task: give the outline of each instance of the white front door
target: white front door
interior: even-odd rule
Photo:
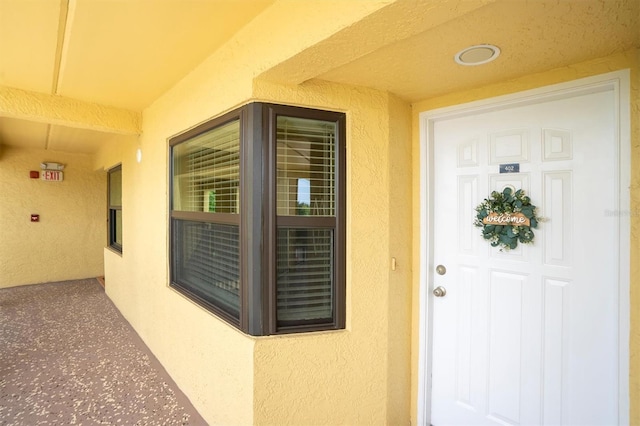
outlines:
[[[538,425],[581,424],[615,425],[619,423],[619,311],[620,219],[616,101],[613,89],[524,105],[433,121],[433,220],[430,233],[433,239],[428,275],[430,290],[440,286],[447,291],[443,297],[432,296],[431,425],[465,424]],[[506,186],[525,190],[545,221],[538,224],[533,245],[519,244],[515,250],[501,251],[482,238],[480,228],[474,227],[475,207],[494,191],[502,191]],[[501,165],[517,165],[501,172]]]

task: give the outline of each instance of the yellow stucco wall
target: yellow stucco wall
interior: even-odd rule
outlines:
[[[106,168],[122,162],[123,180],[123,255],[104,250],[107,293],[210,424],[405,424],[409,422],[410,372],[411,247],[405,243],[410,240],[411,201],[410,196],[411,114],[409,105],[383,92],[312,81],[292,88],[254,80],[262,71],[318,37],[337,26],[347,14],[366,14],[386,2],[370,2],[367,9],[348,2],[331,1],[315,5],[319,24],[300,33],[300,38],[262,48],[263,35],[279,25],[296,25],[295,14],[304,12],[295,3],[288,3],[289,10],[280,10],[282,3],[258,18],[143,112],[142,134],[138,142],[116,146],[106,146],[97,154],[95,166]],[[347,265],[347,330],[260,338],[248,337],[168,287],[168,138],[252,99],[344,111],[347,115]],[[142,163],[135,162],[135,151],[139,146],[143,153]],[[390,271],[391,257],[397,257],[398,269]],[[341,18],[323,20],[324,15]],[[336,7],[345,9],[336,16]]]
[[[0,155],[0,242],[0,288],[19,285],[99,276],[103,274],[102,248],[106,242],[106,174],[93,170],[91,157],[87,155],[62,153],[32,149],[20,149],[4,146]],[[29,178],[29,171],[40,171],[40,161],[65,163],[63,182],[50,182]],[[40,215],[40,222],[32,223],[29,218],[32,213]]]
[[[453,93],[443,96],[418,102],[412,105],[413,111],[413,196],[416,201],[419,196],[418,190],[419,186],[419,116],[421,112],[435,109],[513,93],[623,69],[631,69],[631,213],[640,211],[640,50],[632,50],[625,53],[573,65],[523,77],[462,92]],[[637,215],[631,214],[631,250],[629,254],[631,261],[630,303],[631,311],[630,359],[630,424],[640,424],[640,263],[636,260],[640,251],[640,221]],[[413,305],[412,386],[412,423],[416,422],[417,408],[418,350],[419,278],[417,272],[414,277]],[[413,225],[414,233],[419,232],[419,213],[418,206],[414,205]],[[414,254],[419,253],[419,241],[414,238],[413,245]],[[418,255],[414,255],[414,269],[418,272],[419,262]]]
[[[186,117],[185,121],[171,120],[151,109],[144,121],[144,133],[138,140],[105,147],[95,156],[95,166],[107,169],[121,163],[123,182],[123,251],[121,255],[105,247],[104,252],[106,291],[123,315],[132,325],[205,418],[212,424],[252,424],[253,360],[252,354],[253,340],[244,336],[168,287],[168,149],[167,138],[177,131],[195,124]],[[136,162],[136,151],[139,147],[142,151],[142,162]],[[168,130],[167,126],[175,125],[179,126]],[[171,108],[166,114],[173,116]]]
[[[409,168],[411,152],[410,115],[409,105],[388,94],[368,89],[342,86],[319,81],[311,81],[295,88],[255,81],[254,97],[258,99],[346,111],[347,118],[347,331],[263,338],[257,340],[255,351],[255,422],[261,424],[407,424],[409,411],[410,294],[411,270],[410,234],[411,212],[411,176]],[[391,270],[391,257],[396,257],[396,271]]]
[[[168,287],[167,241],[168,217],[168,137],[198,123],[189,113],[198,118],[205,111],[218,114],[239,102],[216,99],[199,102],[188,99],[196,93],[188,92],[170,102],[159,102],[145,112],[141,142],[102,150],[96,162],[105,168],[121,161],[123,174],[123,256],[105,249],[106,291],[207,420],[214,424],[361,424],[407,423],[409,414],[410,368],[411,251],[409,247],[411,210],[410,189],[411,122],[410,105],[382,92],[313,81],[297,87],[288,87],[257,81],[248,86],[253,99],[345,111],[347,115],[348,222],[347,241],[347,329],[342,331],[259,338],[244,335]],[[142,163],[135,162],[135,151],[139,145],[143,151]],[[238,84],[236,96],[244,96],[246,87]],[[394,272],[390,268],[391,257],[396,257],[398,266]]]
[[[640,149],[640,52],[631,52],[423,101],[411,106],[388,93],[312,80],[298,86],[285,86],[254,79],[264,72],[393,1],[387,0],[350,1],[329,0],[309,6],[301,2],[277,2],[144,111],[141,137],[135,141],[105,145],[91,162],[87,156],[3,149],[0,155],[0,194],[32,193],[15,206],[0,202],[0,286],[94,276],[106,271],[107,293],[210,424],[407,424],[416,421],[418,262],[418,181],[418,112],[558,83],[623,68],[632,68],[632,162],[632,212],[640,207],[640,171],[637,166]],[[344,111],[347,115],[347,326],[345,330],[258,338],[246,336],[169,287],[168,242],[168,138],[253,99]],[[106,185],[104,170],[122,163],[123,181],[123,254],[104,248],[106,237],[105,215]],[[632,310],[631,363],[631,400],[640,400],[640,309]],[[37,169],[33,157],[68,164],[63,184],[28,180],[28,170]],[[640,264],[632,261],[631,306],[640,306]],[[638,254],[640,225],[635,217],[632,222],[632,260]],[[640,404],[632,402],[631,421],[640,424]],[[29,213],[41,213],[42,222],[34,225],[28,222]],[[48,244],[39,244],[39,239],[55,241],[55,255]],[[142,163],[134,160],[137,148],[142,149]],[[132,131],[138,131],[137,115]],[[71,269],[79,276],[67,276]]]
[[[350,2],[331,1],[317,4],[318,28],[309,26],[294,40],[279,41],[263,36],[275,28],[296,26],[296,13],[307,13],[295,3],[278,4],[250,24],[143,112],[142,134],[138,141],[103,148],[96,157],[95,167],[107,168],[122,162],[123,172],[123,256],[104,249],[107,293],[201,413],[212,424],[406,424],[415,419],[417,367],[417,238],[417,189],[418,157],[417,114],[421,111],[509,93],[632,66],[637,81],[638,57],[634,52],[417,103],[412,107],[385,92],[312,80],[297,86],[285,86],[254,79],[262,72],[340,27],[341,22],[331,18],[323,28],[322,17],[332,16],[345,17],[333,9]],[[244,335],[169,287],[168,246],[168,138],[252,100],[266,101],[344,111],[347,115],[347,330],[258,338]],[[632,395],[639,397],[640,375],[632,361]],[[634,326],[632,357],[640,351],[639,327]],[[639,297],[636,290],[640,271],[633,271],[632,305]],[[638,84],[634,84],[635,113],[638,114]],[[135,162],[135,149],[142,149],[142,163]],[[638,126],[636,118],[634,138],[637,146]],[[396,270],[391,269],[391,258],[396,258]],[[383,2],[371,2],[372,11]],[[354,10],[357,15],[370,11]],[[633,323],[640,325],[636,314]]]

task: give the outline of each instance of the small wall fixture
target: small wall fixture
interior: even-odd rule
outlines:
[[[51,170],[60,171],[64,169],[65,165],[59,163],[53,162],[41,162],[40,165],[42,170]]]
[[[139,163],[141,163],[142,159],[142,152],[141,148],[138,148],[136,151],[136,161]]]
[[[464,49],[457,53],[454,58],[456,63],[466,66],[474,66],[484,64],[493,61],[500,55],[501,51],[497,46],[486,44],[479,45],[475,45]]]

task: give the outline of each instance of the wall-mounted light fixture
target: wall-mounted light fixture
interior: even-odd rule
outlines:
[[[40,165],[42,170],[53,170],[60,171],[64,169],[65,165],[59,163],[51,162],[41,162]]]

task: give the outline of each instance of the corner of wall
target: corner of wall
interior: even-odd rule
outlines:
[[[388,283],[389,289],[387,351],[388,351],[387,384],[387,424],[408,424],[410,419],[411,396],[411,362],[412,268],[412,256],[411,243],[413,239],[412,228],[412,172],[409,166],[412,161],[411,108],[408,103],[390,94],[389,99],[389,143],[388,147],[389,169],[389,183],[388,192],[390,201],[389,218],[389,276]]]
[[[410,156],[411,146],[410,129],[411,117],[409,105],[387,93],[368,88],[342,85],[320,80],[310,80],[298,86],[289,86],[255,79],[253,99],[347,112],[347,329],[333,332],[263,338],[256,343],[255,372],[255,424],[282,423],[349,423],[354,424],[407,423],[409,410],[410,354],[410,249],[404,247],[410,237],[411,200],[403,198],[410,194],[411,172],[403,163]],[[400,267],[391,278],[391,252],[399,259]]]

